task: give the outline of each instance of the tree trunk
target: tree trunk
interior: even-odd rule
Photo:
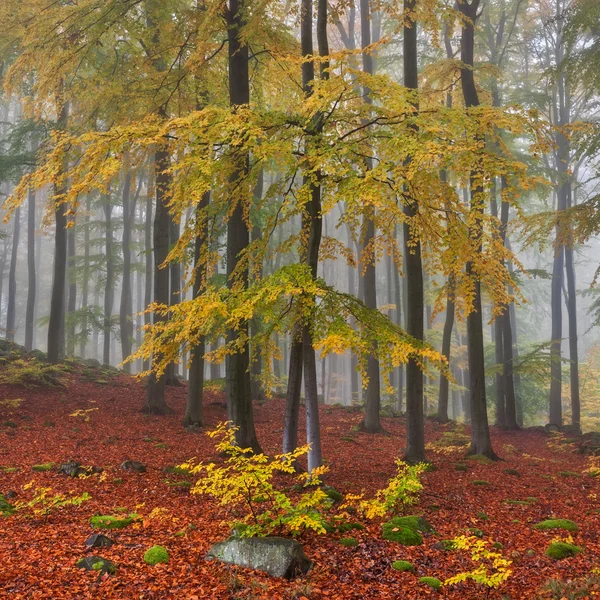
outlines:
[[[406,296],[406,332],[421,343],[424,339],[424,297],[421,246],[420,239],[411,244],[411,228],[410,221],[416,214],[416,199],[407,197],[404,209],[407,220],[403,223]],[[424,462],[425,456],[424,423],[423,404],[424,396],[422,372],[416,360],[412,357],[406,365],[406,395],[407,441],[404,457],[407,462]],[[404,86],[411,90],[418,90],[417,43],[417,22],[407,17],[404,27]],[[404,0],[405,15],[414,15],[416,0]]]
[[[105,218],[105,226],[106,276],[104,298],[103,346],[103,365],[110,365],[110,348],[112,321],[112,313],[114,302],[114,281],[115,277],[114,270],[113,243],[112,208],[111,198],[108,194],[104,199],[103,207]]]
[[[131,244],[132,222],[135,212],[131,208],[131,195],[132,175],[129,166],[129,160],[126,158],[126,171],[123,184],[122,200],[123,204],[123,226],[122,245],[123,265],[122,282],[119,315],[119,320],[121,344],[121,352],[123,362],[131,353],[133,332],[132,311],[131,266]],[[127,361],[123,366],[125,372],[131,373],[131,364]]]
[[[145,260],[144,303],[146,311],[152,301],[153,279],[153,236],[152,232],[153,216],[153,198],[156,181],[155,169],[156,165],[156,158],[154,157],[151,163],[148,181],[148,189],[145,207],[144,240]],[[145,312],[143,317],[145,326],[151,325],[152,320],[152,316],[149,312]],[[149,361],[144,361],[143,366],[143,370],[149,370],[151,365]]]
[[[303,344],[298,331],[293,335],[289,365],[285,418],[284,423],[283,446],[283,452],[288,453],[294,451],[298,445],[298,428],[303,368]]]
[[[236,353],[228,356],[226,363],[226,387],[229,418],[236,428],[236,443],[243,448],[251,448],[256,452],[261,452],[254,425],[249,366],[249,346],[247,342]],[[230,0],[227,15],[229,50],[228,58],[230,103],[232,108],[249,105],[250,100],[249,73],[249,49],[244,37],[248,8],[243,0]],[[248,287],[248,268],[246,264],[240,273],[237,267],[242,254],[249,245],[249,231],[244,215],[243,198],[238,198],[227,223],[227,269],[228,285],[243,290]],[[232,187],[247,175],[249,164],[249,155],[247,149],[236,150],[232,158],[238,165],[231,179]],[[247,337],[249,324],[245,323],[239,332],[232,329],[228,333],[228,343],[235,343],[241,335]],[[237,277],[237,282],[233,278],[234,271]]]
[[[472,279],[473,291],[473,305],[467,317],[467,334],[470,380],[471,443],[469,454],[480,454],[492,459],[497,459],[491,444],[487,412],[485,382],[484,346],[482,315],[481,288],[478,274],[474,270],[473,264],[470,260],[466,265],[467,276]],[[466,18],[462,24],[461,47],[461,58],[463,65],[461,69],[461,82],[466,109],[480,105],[474,78],[474,43],[475,23],[480,0],[465,1],[457,7]],[[475,241],[477,251],[481,251],[481,241],[484,206],[484,190],[481,182],[482,174],[476,169],[471,174],[471,189],[470,212],[474,219],[469,231],[469,238]]]
[[[394,321],[398,326],[402,327],[402,310],[401,285],[399,268],[393,259],[391,261],[393,270],[394,288],[394,299],[395,307],[394,315],[395,317]],[[397,409],[398,413],[401,413],[403,408],[403,397],[404,371],[402,366],[399,366],[397,376]],[[394,229],[394,239],[396,239],[396,226]]]
[[[205,341],[203,335],[197,344],[190,347],[190,364],[186,408],[184,419],[184,425],[204,426],[203,409],[204,363]],[[196,232],[194,252],[195,271],[193,285],[193,297],[197,298],[201,293],[206,283],[206,264],[202,262],[206,258],[201,255],[208,242],[208,230],[206,222],[206,216],[203,214],[210,201],[210,193],[206,191],[197,207],[196,214]]]
[[[170,166],[170,157],[167,147],[161,147],[156,150],[154,159],[155,167],[156,206],[153,230],[154,266],[153,276],[154,282],[154,302],[164,306],[169,306],[169,270],[164,265],[169,249],[169,232],[168,193],[170,186],[171,176],[168,170]],[[165,394],[165,388],[166,378],[164,372],[158,377],[153,369],[149,377],[146,401],[143,411],[153,414],[164,415],[172,412],[166,403]],[[154,323],[159,323],[166,320],[166,315],[154,313]],[[160,359],[160,355],[153,357],[153,361]]]
[[[181,266],[180,261],[176,260],[170,262],[168,267],[170,279],[170,300],[169,305],[174,306],[181,301]],[[169,250],[173,248],[178,242],[180,234],[180,229],[179,224],[172,215],[169,215]],[[168,365],[166,371],[166,385],[175,386],[181,385],[178,378],[179,371],[177,362],[173,362]]]
[[[14,227],[13,232],[11,258],[9,270],[8,300],[6,326],[6,334],[9,341],[14,342],[16,330],[16,286],[17,288],[16,275],[18,249],[20,238],[20,220],[21,212],[19,205],[14,213]]]
[[[363,255],[364,300],[367,307],[377,311],[376,266],[376,256],[373,246],[375,235],[374,206],[367,206],[363,225],[364,229],[363,242],[364,246]],[[365,417],[361,427],[366,433],[378,433],[382,431],[380,419],[380,409],[381,401],[379,361],[376,355],[377,349],[376,344],[367,361],[367,377],[368,381],[365,399]],[[363,50],[371,45],[371,27],[370,0],[360,0],[361,30],[361,41]],[[372,55],[370,51],[363,51],[362,56],[364,72],[370,75],[374,72]],[[368,104],[372,103],[368,86],[363,86],[363,99]],[[366,158],[364,167],[369,171],[372,167],[370,158]],[[365,251],[373,255],[365,257]]]
[[[36,211],[36,201],[35,190],[30,189],[28,193],[27,250],[28,285],[25,326],[25,349],[30,352],[33,348],[34,333],[35,323],[34,319],[36,295],[36,272],[35,249]]]
[[[88,332],[88,323],[87,314],[89,291],[90,263],[90,223],[91,201],[91,196],[89,193],[86,198],[86,207],[84,219],[84,253],[81,308],[82,310],[82,317],[81,334],[79,354],[81,358],[85,358]]]

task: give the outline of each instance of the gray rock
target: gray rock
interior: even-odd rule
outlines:
[[[85,546],[89,548],[104,547],[110,547],[115,543],[110,538],[102,534],[92,534],[87,538],[85,542]]]
[[[109,574],[113,574],[116,572],[117,568],[115,564],[109,560],[96,556],[88,556],[77,561],[76,566],[89,571],[96,571],[102,574],[108,573]]]
[[[277,537],[256,537],[246,538],[232,537],[227,540],[217,543],[211,548],[206,556],[207,559],[215,559],[232,564],[266,572],[273,577],[280,577],[288,579],[307,573],[312,566],[312,562],[307,558],[301,545],[298,541]]]
[[[139,462],[131,460],[126,460],[121,465],[121,469],[128,471],[134,471],[140,473],[144,473],[147,471],[146,466]]]

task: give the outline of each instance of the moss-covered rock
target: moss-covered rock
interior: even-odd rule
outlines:
[[[76,567],[91,571],[97,571],[103,574],[112,574],[116,573],[117,569],[116,565],[109,560],[96,556],[89,556],[79,559],[76,563]]]
[[[38,472],[45,472],[53,470],[54,466],[55,466],[53,462],[49,462],[47,463],[43,463],[34,465],[31,467],[33,471]]]
[[[168,563],[169,559],[169,555],[168,550],[164,547],[159,545],[155,545],[148,549],[144,554],[143,558],[146,563],[151,565],[155,565],[161,563]]]
[[[0,494],[0,516],[9,516],[13,514],[16,510],[14,506],[3,496],[5,495]]]
[[[512,505],[516,505],[529,506],[530,503],[526,500],[520,500],[508,499],[504,501],[505,504]]]
[[[490,465],[494,462],[489,458],[483,455],[477,454],[476,455],[472,455],[468,457],[469,459],[470,460],[481,463],[481,464]]]
[[[346,547],[353,547],[358,546],[359,543],[357,539],[352,537],[344,537],[346,538],[341,538],[339,541],[340,544]]]
[[[431,588],[435,590],[441,590],[442,586],[442,582],[438,579],[430,576],[420,577],[419,582],[430,587]]]
[[[473,480],[471,483],[476,486],[488,486],[491,484],[487,481],[483,480]]]
[[[570,531],[574,532],[579,530],[578,525],[574,522],[570,520],[566,519],[549,519],[538,523],[532,527],[538,530],[551,530],[556,529]]]
[[[95,515],[90,518],[90,524],[93,528],[106,529],[119,529],[127,527],[140,518],[137,514],[132,513],[127,516],[101,515]]]
[[[429,532],[433,530],[430,524],[424,519],[418,516],[409,516],[405,517],[395,517],[390,521],[382,525],[383,537],[385,540],[397,542],[407,546],[414,546],[422,544],[423,540],[422,536],[420,532]]]
[[[410,572],[414,572],[414,566],[408,561],[402,560],[398,560],[393,562],[391,566],[395,570],[403,572],[409,571]]]
[[[550,544],[545,553],[547,556],[555,560],[558,560],[574,556],[582,552],[583,552],[583,548],[566,542],[554,542]]]
[[[442,540],[432,545],[432,548],[443,551],[450,551],[455,549],[455,545],[453,541],[451,540]]]
[[[356,522],[349,522],[347,523],[341,523],[341,524],[337,526],[337,531],[341,533],[345,533],[349,531],[356,530],[364,530],[364,526],[360,523]]]
[[[328,498],[335,502],[341,502],[344,498],[343,494],[338,491],[334,487],[326,485],[321,488]]]
[[[461,463],[457,463],[455,466],[455,470],[460,472],[464,472],[468,471],[468,466],[464,464]]]
[[[520,472],[515,469],[511,468],[506,468],[508,469],[504,469],[504,473],[512,476],[519,477],[520,477]]]

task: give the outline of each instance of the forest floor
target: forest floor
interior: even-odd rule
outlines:
[[[185,402],[185,387],[168,389],[168,402],[175,412],[165,418],[141,414],[145,387],[125,374],[100,382],[71,373],[65,387],[39,389],[0,384],[0,493],[15,492],[15,501],[30,499],[35,488],[52,488],[50,495],[88,492],[92,498],[79,506],[68,506],[39,518],[18,514],[0,519],[0,598],[162,598],[269,599],[504,598],[509,599],[562,597],[562,591],[552,595],[545,586],[550,579],[565,581],[590,578],[600,564],[600,480],[586,473],[591,463],[563,436],[550,436],[541,431],[508,432],[493,430],[494,447],[504,461],[490,464],[464,459],[464,449],[430,445],[456,426],[427,423],[428,452],[437,470],[424,474],[424,489],[412,513],[425,515],[436,531],[419,546],[407,547],[381,539],[381,521],[364,522],[365,530],[339,535],[302,535],[301,542],[315,567],[302,580],[288,581],[206,560],[204,556],[213,543],[228,537],[227,512],[213,500],[172,484],[164,469],[195,457],[204,460],[218,460],[212,440],[202,433],[188,433],[181,425]],[[405,425],[401,418],[384,419],[387,434],[371,435],[356,431],[361,415],[339,407],[323,406],[321,421],[324,453],[330,469],[326,481],[344,493],[365,491],[370,497],[395,474],[394,461],[404,448]],[[419,582],[421,576],[445,578],[475,568],[465,552],[437,550],[434,543],[478,530],[483,539],[502,543],[502,555],[513,561],[511,578],[498,590],[487,591],[470,582],[436,591]],[[127,528],[107,532],[116,545],[92,551],[118,564],[117,574],[103,578],[74,566],[87,552],[83,543],[92,532],[88,519],[94,514],[118,514],[126,511],[141,514],[144,520]],[[534,530],[531,525],[550,517],[572,519],[580,526],[571,538],[585,550],[579,555],[556,562],[544,555],[549,543],[563,532]],[[280,451],[284,402],[276,398],[256,407],[256,424],[260,441],[266,453]],[[35,472],[31,466],[51,462],[58,465],[69,460],[104,467],[104,473],[76,480],[55,471]],[[204,401],[208,430],[227,418],[222,393],[208,392]],[[143,561],[144,550],[158,543],[169,548],[169,563],[150,566]],[[142,461],[147,467],[147,473],[124,472],[119,465],[126,460]],[[414,563],[415,573],[394,571],[390,564],[399,558]],[[354,548],[340,545],[339,538],[352,534],[359,542]]]

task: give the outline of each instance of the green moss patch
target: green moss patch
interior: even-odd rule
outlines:
[[[423,517],[417,516],[407,516],[403,517],[395,517],[388,522],[382,525],[383,537],[385,540],[397,542],[407,546],[414,546],[422,544],[423,540],[421,532],[433,532],[433,528]]]
[[[476,486],[488,486],[491,484],[487,481],[483,480],[473,480],[471,483]]]
[[[136,513],[132,513],[125,517],[110,515],[98,515],[90,517],[90,524],[93,528],[106,529],[119,529],[127,527],[140,518]]]
[[[438,579],[434,577],[427,576],[419,578],[419,582],[430,587],[431,588],[435,590],[441,590],[442,586],[442,582]]]
[[[583,548],[566,542],[554,542],[550,544],[545,553],[545,555],[555,560],[560,560],[565,558],[572,557],[582,552],[583,552]]]
[[[352,537],[344,537],[346,538],[341,538],[339,541],[340,544],[346,547],[353,547],[358,546],[359,543],[357,539]]]
[[[55,465],[51,462],[47,462],[49,463],[43,463],[34,465],[31,467],[33,471],[38,472],[45,472],[53,470]]]
[[[464,472],[468,471],[468,466],[464,464],[460,463],[459,463],[455,465],[455,470],[460,472]]]
[[[574,522],[570,520],[566,519],[548,519],[534,525],[534,529],[541,530],[550,530],[557,529],[569,531],[574,532],[579,530],[578,525]]]
[[[9,516],[13,514],[16,510],[14,506],[9,502],[6,499],[1,493],[0,496],[0,516]]]
[[[403,572],[409,571],[410,572],[414,572],[414,566],[408,561],[402,560],[398,560],[393,562],[391,566],[395,570]]]
[[[505,469],[504,468],[504,473],[512,476],[519,477],[520,477],[520,472],[515,469],[509,468]]]
[[[161,563],[168,563],[169,559],[169,555],[168,550],[164,547],[159,545],[155,545],[147,550],[144,554],[143,558],[146,563],[151,565],[155,565]]]

